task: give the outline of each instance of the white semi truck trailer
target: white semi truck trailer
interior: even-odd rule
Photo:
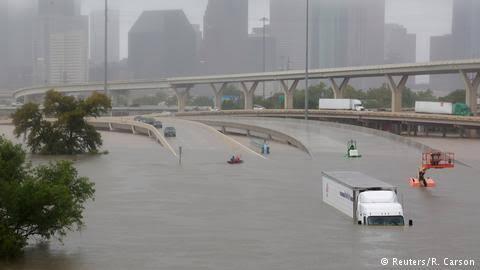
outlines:
[[[364,111],[365,109],[360,100],[356,99],[325,99],[321,98],[323,99],[319,99],[319,109],[322,110],[347,110],[360,111]]]
[[[359,172],[322,172],[323,197],[323,201],[352,218],[355,224],[387,226],[405,226],[403,208],[397,197],[397,188],[387,183],[381,181]],[[412,220],[408,223],[412,226]]]

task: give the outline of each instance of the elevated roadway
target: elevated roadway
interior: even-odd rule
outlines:
[[[480,82],[480,59],[407,64],[372,66],[339,68],[331,69],[315,69],[310,71],[310,79],[326,79],[330,82],[336,98],[341,98],[350,80],[355,78],[384,77],[392,93],[392,112],[398,112],[402,110],[401,101],[402,94],[409,77],[418,75],[451,74],[459,74],[464,82],[467,93],[466,98],[466,103],[475,113],[477,109],[477,99]],[[240,84],[245,99],[245,109],[252,109],[255,92],[260,82],[276,81],[280,82],[285,95],[285,109],[293,109],[293,95],[300,81],[304,79],[304,71],[296,70],[292,71],[281,71],[261,73],[221,75],[192,77],[169,78],[153,81],[109,82],[109,90],[114,91],[126,90],[130,91],[141,90],[173,89],[177,96],[179,111],[184,111],[190,92],[195,85],[210,85],[215,95],[215,106],[220,109],[224,90],[228,84]],[[101,90],[104,86],[100,83],[93,83],[89,84],[38,86],[16,90],[13,95],[15,99],[42,94],[51,89],[66,93]]]

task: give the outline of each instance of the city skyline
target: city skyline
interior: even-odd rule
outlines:
[[[394,23],[402,25],[407,28],[408,32],[417,34],[417,50],[418,52],[417,61],[422,62],[429,60],[430,37],[440,35],[451,33],[452,4],[452,0],[405,0],[401,1],[391,0],[386,0],[386,23]],[[179,0],[175,1],[155,0],[140,0],[133,2],[125,0],[110,0],[111,7],[120,10],[121,37],[120,52],[121,58],[125,58],[128,52],[127,39],[129,29],[140,15],[143,10],[162,9],[183,9],[187,17],[191,23],[200,25],[203,31],[203,17],[208,0]],[[249,0],[249,29],[261,26],[260,18],[265,16],[270,17],[269,10],[269,0],[254,1]],[[93,10],[103,8],[103,1],[89,0],[84,0],[82,14],[88,14]],[[433,4],[436,9],[430,9]]]

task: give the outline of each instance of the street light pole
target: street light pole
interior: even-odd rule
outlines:
[[[108,83],[108,0],[105,0],[105,25],[104,32],[105,30],[104,37],[104,46],[105,44],[104,51],[104,91],[107,96],[109,96]]]
[[[268,20],[268,18],[264,17],[260,19],[263,23],[263,52],[262,56],[263,60],[263,71],[265,74],[266,70],[266,23]],[[263,98],[264,100],[266,96],[265,93],[265,82],[263,82]]]
[[[306,0],[306,49],[305,56],[306,54],[305,65],[305,120],[308,120],[309,116],[308,115],[308,103],[309,99],[308,95],[309,81],[309,0]]]

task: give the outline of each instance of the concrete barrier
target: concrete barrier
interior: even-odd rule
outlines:
[[[240,134],[250,136],[260,137],[264,139],[267,139],[291,145],[304,151],[310,155],[308,148],[299,140],[285,133],[281,132],[271,129],[254,125],[224,121],[211,120],[195,119],[188,119],[190,120],[199,122],[203,124],[218,128],[222,132],[230,133],[231,129],[231,133]],[[246,131],[242,134],[241,131]],[[263,133],[264,137],[261,136]]]
[[[137,121],[134,121],[129,119],[110,117],[102,117],[100,118],[88,118],[87,122],[92,125],[96,128],[105,130],[129,132],[129,133],[145,135],[153,138],[164,147],[168,149],[175,157],[177,154],[170,144],[168,142],[160,131],[156,128],[154,126]]]

